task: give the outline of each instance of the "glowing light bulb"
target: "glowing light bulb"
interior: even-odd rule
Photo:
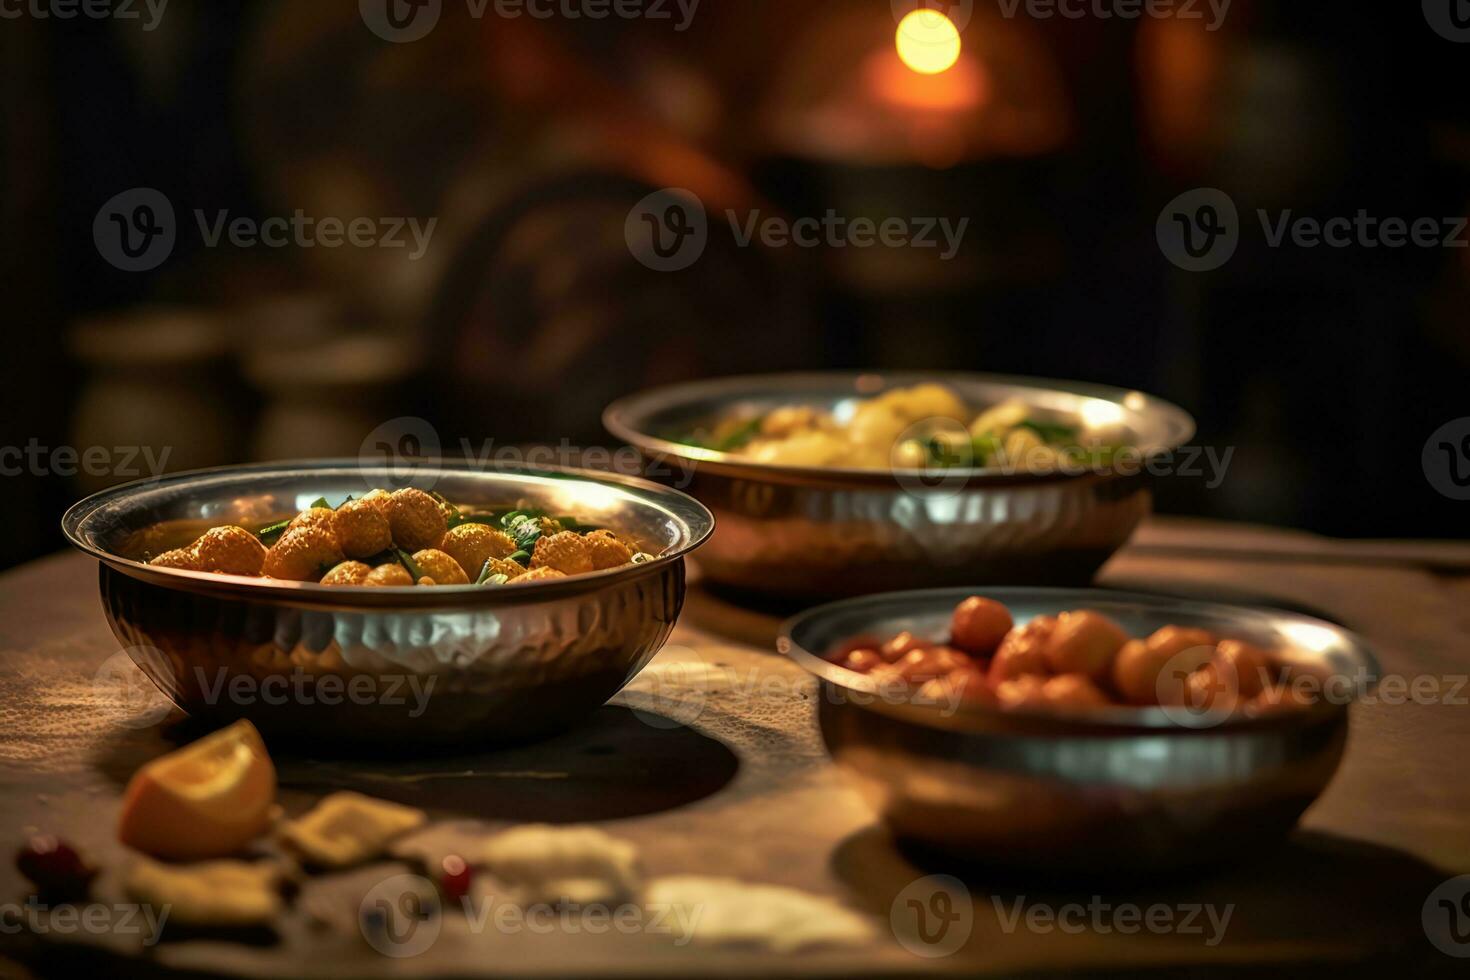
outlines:
[[[899,23],[896,35],[896,44],[899,57],[907,67],[920,74],[936,74],[946,71],[958,61],[961,50],[961,38],[958,30],[952,21],[940,11],[931,9],[917,9],[905,15]]]

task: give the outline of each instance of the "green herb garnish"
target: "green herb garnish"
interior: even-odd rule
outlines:
[[[502,585],[509,581],[509,577],[503,573],[492,573],[494,559],[487,559],[483,565],[475,584],[480,586],[487,585]]]
[[[1027,419],[1019,423],[1017,427],[1033,430],[1045,443],[1054,445],[1059,444],[1075,443],[1079,430],[1074,426],[1059,423],[1043,422]]]
[[[321,508],[330,510],[332,507],[324,496],[319,497],[309,505],[308,509],[314,509]]]
[[[256,534],[268,548],[275,543],[285,531],[291,522],[290,518],[260,529]]]
[[[402,549],[394,548],[395,554],[398,560],[408,572],[416,585],[426,575],[423,570],[409,554]]]

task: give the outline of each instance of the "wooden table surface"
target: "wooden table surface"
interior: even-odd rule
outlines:
[[[974,914],[968,940],[954,955],[919,958],[895,941],[890,915],[902,890],[918,879],[955,870],[899,850],[826,757],[814,724],[813,687],[772,649],[782,610],[739,606],[695,584],[671,643],[631,686],[581,728],[539,745],[454,758],[402,761],[277,755],[283,807],[294,814],[331,789],[350,788],[427,807],[436,822],[405,851],[468,848],[488,831],[524,821],[592,822],[639,845],[649,875],[706,874],[788,885],[830,897],[871,916],[876,938],[868,945],[781,956],[756,949],[673,944],[664,936],[475,931],[447,918],[440,938],[421,956],[391,960],[373,951],[355,929],[356,904],[368,887],[405,867],[391,862],[307,882],[274,943],[251,945],[196,938],[143,947],[135,936],[0,927],[0,974],[95,969],[110,975],[376,976],[793,974],[1038,973],[1133,970],[1229,972],[1262,964],[1319,974],[1359,969],[1459,973],[1465,965],[1430,945],[1421,916],[1430,892],[1452,876],[1470,873],[1470,784],[1464,762],[1470,742],[1470,687],[1456,688],[1470,669],[1470,547],[1445,543],[1339,543],[1290,531],[1155,519],[1101,572],[1099,585],[1305,610],[1344,624],[1374,644],[1387,674],[1434,678],[1448,696],[1438,703],[1369,703],[1357,706],[1343,768],[1285,846],[1246,865],[1203,877],[1109,890],[1061,891],[963,873]],[[112,837],[121,791],[135,767],[197,733],[176,719],[140,726],[99,695],[93,679],[118,649],[100,613],[93,562],[61,554],[0,575],[0,827],[13,845],[35,831],[55,832],[82,845],[106,869],[97,890],[105,902],[127,857]],[[1208,945],[1211,930],[1124,934],[1088,923],[1074,931],[1007,926],[1007,909],[1072,904],[1230,908],[1221,941]],[[29,889],[7,860],[0,870],[0,903],[13,915]]]

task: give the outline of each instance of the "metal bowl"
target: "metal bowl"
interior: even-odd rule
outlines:
[[[818,373],[735,378],[658,388],[618,401],[605,410],[604,424],[611,433],[638,448],[649,461],[649,475],[685,489],[712,509],[720,527],[698,561],[706,578],[737,588],[782,596],[815,597],[867,594],[904,586],[933,586],[997,582],[1011,584],[1085,584],[1151,510],[1152,496],[1145,462],[1177,448],[1194,434],[1194,421],[1179,408],[1141,393],[1090,384],[959,373]],[[947,384],[976,409],[1017,398],[1044,415],[1073,417],[1117,427],[1139,451],[1140,465],[1125,473],[1114,470],[1044,476],[1013,473],[996,468],[955,468],[938,477],[925,471],[795,467],[763,463],[679,443],[676,435],[733,413],[802,404],[840,412],[854,400],[923,381]]]
[[[826,747],[897,836],[979,864],[1070,874],[1169,871],[1227,862],[1280,840],[1327,785],[1340,763],[1348,727],[1348,697],[1328,697],[1302,710],[1254,718],[1194,715],[1181,709],[1119,707],[1070,716],[1005,711],[973,705],[920,704],[879,693],[869,678],[822,659],[837,643],[858,635],[888,636],[904,630],[945,639],[953,607],[975,590],[927,590],[848,600],[816,608],[785,623],[778,648],[820,680],[819,719]],[[1323,690],[1363,693],[1378,674],[1378,662],[1363,642],[1335,625],[1296,614],[1098,590],[995,588],[982,593],[1007,605],[1018,623],[1067,609],[1096,609],[1138,636],[1170,623],[1203,627],[1218,634],[1292,652],[1291,667],[1337,685]]]
[[[352,460],[234,467],[186,473],[117,487],[74,504],[62,521],[70,542],[100,560],[100,592],[109,624],[132,658],[175,703],[190,714],[223,721],[246,716],[264,729],[291,736],[415,746],[427,742],[527,739],[566,727],[613,696],[661,647],[679,614],[685,593],[685,556],[708,538],[714,522],[704,506],[680,493],[645,481],[589,471],[467,467],[444,464],[405,473]],[[480,507],[537,507],[568,514],[630,536],[657,559],[648,563],[547,582],[499,587],[341,588],[150,567],[135,559],[191,540],[210,526],[235,523],[254,528],[304,508],[319,495],[333,499],[374,488],[395,489],[408,484],[434,488],[456,503]]]

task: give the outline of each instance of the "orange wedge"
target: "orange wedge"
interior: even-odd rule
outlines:
[[[276,793],[276,772],[258,732],[250,722],[243,720],[143,766],[133,776],[125,792],[118,832],[120,842],[155,857],[176,860],[193,860],[222,857],[238,852],[267,829]]]

